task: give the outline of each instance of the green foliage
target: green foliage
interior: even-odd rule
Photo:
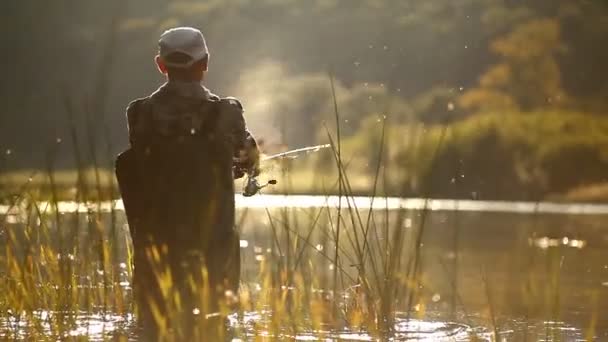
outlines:
[[[364,83],[355,85],[351,88],[337,88],[337,95],[338,99],[337,101],[341,114],[342,123],[341,121],[342,134],[349,136],[361,132],[365,132],[368,124],[384,117],[389,117],[396,123],[406,122],[413,117],[414,113],[413,109],[410,104],[405,101],[401,98],[390,93],[384,84]],[[333,106],[333,102],[329,107],[325,108],[325,113],[331,113]]]
[[[474,88],[466,92],[460,99],[460,105],[467,109],[475,111],[484,110],[513,110],[520,107],[527,110],[559,106],[565,102],[566,96],[561,84],[561,73],[556,57],[558,53],[563,51],[558,20],[552,19],[535,19],[519,25],[511,32],[505,36],[494,40],[491,45],[492,51],[501,57],[501,62],[491,67],[480,78],[478,88]]]
[[[604,151],[608,150],[608,119],[583,114],[553,111],[527,113],[520,115],[513,113],[480,114],[448,127],[443,142],[439,141],[443,127],[432,127],[427,135],[423,136],[420,148],[425,156],[436,147],[439,151],[434,159],[421,159],[415,170],[423,184],[430,184],[432,196],[447,197],[469,197],[491,199],[503,198],[532,200],[541,198],[553,192],[562,192],[582,185],[605,181],[608,173],[608,155]],[[414,151],[403,151],[403,158],[409,158],[412,153],[419,154]]]
[[[453,122],[447,125],[427,125],[415,122],[387,126],[384,143],[382,140],[382,119],[371,117],[365,121],[360,130],[343,142],[343,152],[348,163],[349,172],[358,177],[373,178],[376,164],[381,157],[384,167],[384,181],[398,186],[389,186],[386,191],[393,196],[399,196],[515,200],[538,200],[575,189],[608,181],[608,119],[588,114],[559,111],[538,111],[525,113],[513,112],[498,112],[474,115],[464,120]],[[364,188],[357,187],[358,192],[369,192],[372,185],[368,183]],[[384,144],[384,156],[379,155],[379,147]]]
[[[66,126],[75,131],[79,141],[90,141],[92,146],[81,147],[76,164],[67,143],[57,150],[57,168],[97,166],[110,168],[112,156],[127,145],[124,110],[127,103],[150,92],[162,81],[153,64],[157,38],[163,29],[177,25],[196,25],[204,31],[211,49],[211,67],[206,83],[219,94],[236,96],[244,102],[248,124],[257,137],[266,142],[267,152],[327,142],[325,127],[335,130],[327,70],[333,70],[343,135],[353,147],[353,156],[362,165],[374,165],[378,159],[380,126],[376,120],[388,117],[387,135],[401,138],[387,149],[391,161],[404,164],[404,171],[392,177],[413,179],[411,188],[420,190],[423,172],[415,170],[415,165],[428,165],[434,149],[423,142],[442,136],[433,126],[405,125],[413,120],[427,125],[454,124],[472,114],[498,112],[510,115],[542,111],[605,113],[608,107],[608,82],[605,76],[608,54],[604,41],[608,30],[605,4],[596,1],[538,0],[507,2],[498,0],[432,1],[402,0],[325,0],[305,1],[249,0],[211,1],[183,0],[166,2],[145,0],[96,2],[59,0],[51,6],[28,0],[0,5],[7,18],[1,25],[14,42],[11,52],[0,57],[7,67],[3,85],[3,114],[0,118],[0,151],[12,151],[0,159],[0,170],[39,168],[47,157],[45,149],[32,148],[60,138],[69,141]],[[518,178],[558,184],[526,164],[515,169]],[[414,158],[413,151],[406,162],[395,157],[400,149],[425,148]],[[66,124],[66,111],[74,115],[74,125]],[[489,134],[483,139],[501,141]],[[515,128],[508,134],[519,135]],[[445,139],[451,139],[451,127]]]
[[[481,17],[481,20],[486,30],[492,34],[504,32],[509,30],[509,28],[533,17],[534,15],[533,11],[524,5],[515,7],[509,7],[502,1],[492,1],[494,2],[493,6],[487,6]]]
[[[440,123],[451,122],[462,118],[464,114],[455,104],[458,97],[458,94],[454,88],[440,87],[435,87],[413,99],[413,106],[417,120],[427,123]]]

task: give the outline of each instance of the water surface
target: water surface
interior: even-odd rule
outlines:
[[[334,229],[329,218],[335,218],[337,204],[350,213],[343,227],[345,237],[357,235],[356,224],[349,221],[357,212],[366,222],[371,208],[369,240],[374,253],[380,253],[385,245],[389,247],[396,230],[404,230],[404,247],[410,250],[417,234],[421,234],[420,263],[420,296],[413,313],[406,314],[405,301],[399,298],[393,336],[395,340],[414,339],[420,341],[468,341],[473,335],[487,340],[495,332],[506,341],[577,340],[593,337],[600,341],[608,338],[608,205],[437,200],[357,197],[345,198],[318,196],[292,196],[263,195],[250,198],[236,197],[241,240],[242,284],[254,292],[261,285],[260,270],[262,264],[283,262],[298,268],[295,262],[277,249],[300,251],[315,267],[315,275],[317,283],[329,285],[335,264],[322,255],[334,249],[330,232]],[[304,340],[371,340],[365,329],[354,331],[332,327],[316,330],[271,332],[255,328],[273,316],[271,311],[246,311],[230,317],[231,326],[244,339],[259,337]],[[132,314],[72,312],[76,320],[71,336],[87,336],[93,340],[120,335],[136,340]],[[119,228],[114,233],[122,237],[120,266],[124,265],[127,229],[121,201],[112,203],[90,204],[63,202],[57,206],[66,220],[100,211],[105,225]],[[27,219],[22,206],[0,206],[4,231],[22,226]],[[25,330],[30,322],[19,320],[18,313],[4,313],[1,325],[14,331]],[[353,252],[352,246],[345,242],[341,255],[346,273],[356,275],[356,267],[348,265]],[[130,291],[129,280],[126,275],[118,285]],[[40,203],[42,210],[52,210],[48,203]],[[57,313],[37,312],[41,317]],[[330,285],[318,289],[328,292]]]

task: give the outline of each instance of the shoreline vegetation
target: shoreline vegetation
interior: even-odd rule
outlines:
[[[58,201],[74,201],[77,193],[77,170],[62,170],[56,171],[58,181],[53,189],[48,180],[43,180],[44,176],[32,170],[22,170],[0,174],[0,204],[10,203],[11,198],[18,195],[20,189],[29,188],[28,192],[31,197],[42,201],[51,200],[54,192]],[[596,203],[601,204],[608,203],[608,182],[604,182],[577,187],[561,193],[551,193],[538,201],[562,203]],[[86,178],[84,187],[95,190],[90,192],[87,201],[95,202],[120,199],[118,187],[109,181],[103,182],[101,187],[96,187],[94,179]],[[307,182],[301,186],[292,186],[287,190],[279,185],[270,189],[265,189],[264,193],[284,195],[337,195],[339,192],[328,192]],[[363,177],[359,178],[353,177],[355,181],[352,196],[372,196],[371,191],[372,185]],[[437,199],[499,200],[504,200],[500,198],[485,199],[481,198],[453,198],[433,197]],[[290,179],[306,178],[312,171],[293,174]],[[112,175],[112,171],[106,169],[98,171],[106,179]],[[242,186],[242,180],[236,180],[235,185],[236,193],[240,193]],[[506,201],[526,201],[526,199],[511,198]],[[396,197],[394,193],[387,193],[380,196]],[[97,195],[97,189],[101,189],[102,196]],[[421,198],[414,195],[407,197]],[[91,168],[88,173],[94,173]]]
[[[516,114],[481,114],[447,125],[426,125],[418,123],[387,124],[383,133],[381,119],[364,122],[358,133],[342,138],[342,156],[349,173],[352,193],[356,195],[373,195],[376,180],[385,185],[382,193],[374,192],[378,196],[446,198],[454,199],[604,203],[608,202],[608,159],[608,118],[587,114],[555,112],[536,112]],[[0,200],[5,202],[25,189],[35,199],[84,200],[88,201],[118,199],[119,193],[112,167],[98,166],[79,169],[40,170],[30,169],[0,172]],[[289,173],[289,184],[281,184],[265,189],[265,193],[286,194],[334,195],[340,193],[333,176],[337,170],[331,159],[331,151],[320,151],[295,159],[284,159],[263,164],[261,180],[276,178]],[[382,138],[386,142],[382,156],[376,152]],[[426,195],[418,184],[431,184],[430,189]],[[235,180],[235,189],[239,193],[244,181]],[[372,166],[383,160],[381,171]],[[85,195],[78,188],[87,190]],[[430,158],[434,148],[436,155]]]
[[[61,170],[56,172],[60,180],[53,189],[49,182],[42,180],[40,176],[29,177],[37,172],[30,170],[24,170],[0,174],[0,204],[9,204],[12,198],[19,195],[19,190],[29,188],[28,192],[31,197],[41,201],[52,200],[54,191],[58,201],[74,201],[78,190],[76,183],[77,179],[77,171],[69,170]],[[551,193],[538,201],[542,202],[603,204],[608,202],[608,182],[604,182],[577,187],[562,193]],[[105,182],[100,188],[96,187],[95,181],[87,179],[84,186],[95,191],[90,192],[87,201],[94,202],[120,199],[119,191],[116,185],[109,186],[110,182]],[[301,186],[293,186],[288,190],[278,186],[271,189],[265,189],[264,193],[268,194],[289,195],[337,195],[338,192],[328,192],[307,182]],[[355,177],[352,196],[372,196],[371,191],[372,184],[368,184],[367,179],[361,177],[358,181]],[[488,199],[478,198],[457,198],[431,197],[435,199],[456,199],[501,201],[505,199],[497,198]],[[242,186],[242,179],[235,182],[236,193],[240,193]],[[387,193],[380,195],[376,194],[376,197],[394,197],[397,194]],[[108,178],[112,171],[100,170],[101,174]],[[530,200],[519,198],[505,200],[516,202]],[[422,198],[413,195],[402,198]],[[97,195],[97,189],[101,189],[102,196]],[[304,173],[299,177],[305,177],[309,172]],[[297,179],[298,175],[292,175],[292,179]]]

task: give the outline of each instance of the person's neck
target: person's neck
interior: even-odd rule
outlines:
[[[194,79],[176,78],[167,78],[167,82],[170,83],[192,84],[202,84],[202,80],[198,79]]]

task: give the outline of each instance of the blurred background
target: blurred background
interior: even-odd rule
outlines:
[[[247,122],[267,155],[332,142],[336,148],[264,163],[260,183],[275,177],[279,183],[263,192],[312,195],[339,194],[347,196],[236,196],[242,270],[240,328],[242,336],[283,337],[313,340],[328,337],[345,340],[359,331],[363,339],[400,339],[467,341],[531,341],[608,340],[608,283],[608,236],[605,225],[608,205],[581,205],[569,202],[608,202],[608,0],[299,0],[0,0],[1,77],[0,82],[0,247],[0,326],[0,338],[61,339],[78,336],[98,341],[136,335],[130,298],[131,246],[123,212],[113,200],[119,197],[113,173],[114,156],[128,147],[125,110],[129,102],[154,92],[164,81],[154,65],[158,38],[168,28],[185,25],[202,29],[211,51],[211,66],[205,85],[220,96],[235,96],[243,102]]]
[[[242,100],[250,128],[262,142],[267,153],[328,142],[326,129],[335,134],[335,116],[330,77],[334,79],[343,150],[355,192],[370,193],[379,172],[384,194],[478,199],[603,201],[608,197],[608,2],[600,0],[429,0],[425,1],[405,0],[232,0],[184,1],[139,0],[121,1],[62,0],[50,1],[25,0],[0,2],[3,76],[0,82],[0,169],[5,181],[43,167],[64,170],[94,166],[111,171],[113,157],[128,146],[124,109],[131,100],[148,95],[164,82],[153,63],[158,37],[167,28],[186,25],[202,29],[211,50],[211,66],[206,85],[221,96],[234,96]],[[332,168],[332,153],[319,153],[293,166],[296,192],[319,192],[319,185],[309,185],[313,169]]]

